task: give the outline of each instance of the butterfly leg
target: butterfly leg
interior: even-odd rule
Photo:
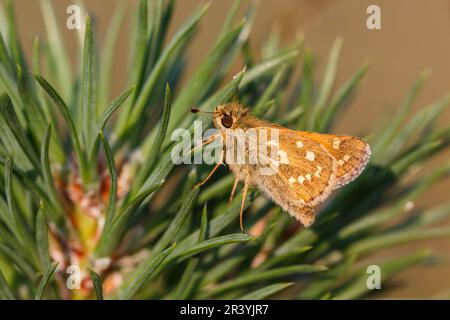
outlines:
[[[237,187],[239,180],[240,179],[236,178],[235,179],[232,189],[228,202],[229,205],[232,201],[234,197]]]
[[[224,158],[224,153],[225,155],[224,149],[222,149],[218,163],[215,166],[205,179],[201,182],[195,185],[194,188],[197,187],[199,187],[203,185],[212,177],[215,172],[223,162]]]
[[[249,182],[249,180],[250,176],[247,174],[246,178],[245,178],[243,190],[243,194],[240,211],[240,225],[241,231],[244,231],[243,224],[243,214],[245,201],[247,194],[250,180]]]
[[[206,145],[207,145],[213,142],[218,136],[219,138],[219,134],[214,134],[216,135],[213,135],[204,140],[203,140],[201,144],[191,149],[185,156],[194,152]]]

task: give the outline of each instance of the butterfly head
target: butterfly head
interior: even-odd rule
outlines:
[[[217,106],[214,112],[210,113],[213,117],[213,121],[214,127],[220,130],[224,130],[232,128],[236,128],[240,125],[238,125],[243,118],[248,115],[248,109],[241,105],[237,103],[229,103]],[[195,113],[209,113],[207,112],[201,111],[195,108],[194,107],[191,111]]]
[[[248,109],[237,103],[229,103],[227,104],[219,105],[215,110],[213,114],[213,121],[214,125],[217,129],[222,130],[238,127],[240,120],[244,117],[248,115]]]

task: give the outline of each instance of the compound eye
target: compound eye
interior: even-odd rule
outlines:
[[[233,123],[233,119],[230,115],[226,114],[222,116],[221,120],[222,124],[225,128],[229,128],[231,127]]]

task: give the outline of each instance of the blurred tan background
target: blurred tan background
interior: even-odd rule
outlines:
[[[392,1],[370,0],[260,0],[259,6],[251,37],[252,45],[258,49],[272,27],[280,27],[282,42],[286,44],[294,39],[298,31],[304,32],[307,46],[317,55],[316,76],[320,77],[333,41],[336,36],[342,36],[344,41],[337,84],[338,86],[351,76],[362,63],[370,61],[370,68],[357,95],[345,116],[341,118],[335,131],[351,134],[364,134],[381,119],[388,120],[396,111],[411,84],[421,71],[428,69],[432,72],[415,106],[416,110],[441,97],[450,90],[450,0],[400,0]],[[402,297],[431,298],[447,290],[447,296],[450,296],[450,238],[437,241],[424,241],[414,244],[415,248],[429,247],[442,258],[439,265],[427,267],[418,267],[403,273],[393,282],[394,288],[388,292],[380,294],[382,298]],[[190,52],[190,70],[201,61],[217,34],[232,0],[213,1]],[[46,34],[38,1],[14,0],[20,30],[27,56],[30,57],[34,36]],[[124,26],[120,34],[113,74],[113,96],[123,90],[128,40],[128,24],[131,20],[131,10],[137,7],[137,0],[125,0],[129,8]],[[85,0],[87,9],[96,17],[97,39],[101,46],[117,0]],[[75,68],[78,46],[75,31],[65,29],[66,7],[76,1],[54,0],[57,15]],[[433,188],[417,205],[440,203],[450,200],[450,181],[446,181]],[[193,0],[179,0],[175,10],[171,31],[184,22],[192,10],[205,1]],[[370,30],[366,29],[367,7],[371,4],[379,5],[381,9],[382,30]],[[389,256],[413,247],[409,245],[388,251]],[[448,111],[441,123],[449,123],[450,115]],[[448,158],[448,154],[440,156],[435,163]],[[239,62],[234,65],[234,72],[242,68]]]

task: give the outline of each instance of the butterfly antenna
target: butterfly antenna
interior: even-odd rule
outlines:
[[[195,107],[193,107],[192,109],[191,107],[191,112],[193,113],[208,114],[213,114],[213,112],[204,111],[199,109]]]

